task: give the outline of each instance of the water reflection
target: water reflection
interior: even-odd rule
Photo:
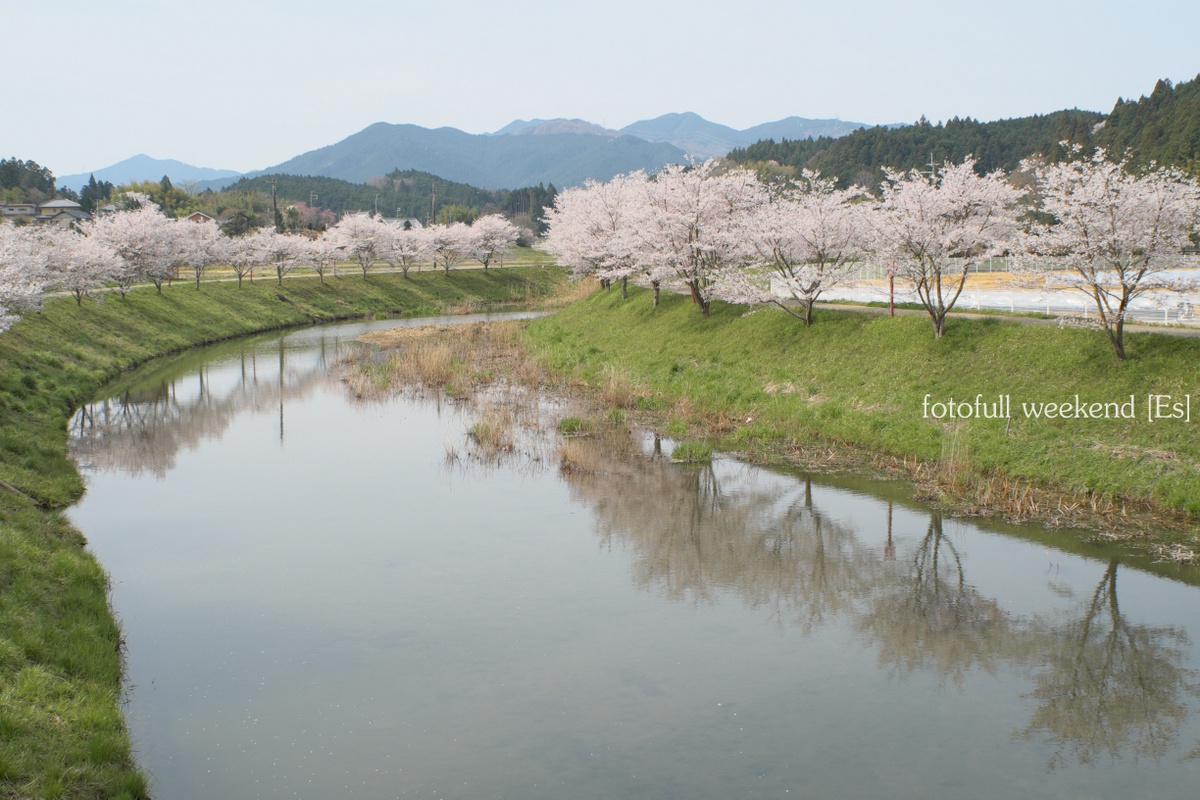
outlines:
[[[952,540],[945,534],[942,514],[931,512],[926,532],[908,554],[888,566],[865,605],[855,609],[854,627],[878,644],[880,665],[903,672],[926,668],[961,687],[967,672],[975,667],[993,673],[1003,649],[1012,650],[1012,622],[994,599],[983,596],[967,581],[962,557]]]
[[[1160,760],[1175,743],[1182,723],[1189,712],[1188,699],[1200,695],[1193,670],[1184,666],[1185,650],[1190,643],[1185,631],[1177,628],[1133,623],[1120,611],[1117,591],[1118,559],[1112,558],[1091,598],[1063,621],[1041,632],[1035,686],[1030,695],[1039,702],[1030,722],[1018,735],[1025,738],[1042,737],[1057,745],[1050,766],[1062,766],[1068,753],[1083,763],[1090,763],[1105,754],[1113,758],[1126,754]]]
[[[344,342],[322,339],[317,349],[291,347],[283,336],[268,346],[241,348],[227,359],[207,361],[194,372],[179,377],[177,373],[152,375],[133,384],[120,393],[82,406],[71,418],[68,429],[71,454],[82,470],[104,472],[118,470],[134,475],[150,474],[161,479],[175,467],[177,455],[183,450],[194,450],[201,442],[219,439],[236,417],[247,412],[273,411],[277,414],[279,440],[286,438],[286,405],[309,396],[316,387],[330,382],[330,371]]]
[[[563,471],[575,498],[595,508],[599,540],[611,549],[618,541],[632,548],[634,584],[644,589],[659,588],[668,598],[706,602],[729,590],[751,606],[770,608],[777,619],[808,631],[842,616],[876,648],[880,666],[896,673],[930,671],[960,687],[971,670],[993,673],[1003,665],[1031,671],[1035,687],[1024,696],[1037,701],[1029,722],[1014,738],[1045,740],[1056,748],[1049,765],[1061,766],[1068,755],[1089,764],[1100,755],[1163,758],[1175,743],[1193,698],[1200,696],[1194,670],[1186,665],[1189,638],[1182,628],[1131,623],[1116,602],[1119,559],[1113,556],[1090,600],[1053,621],[1005,613],[998,599],[984,595],[968,578],[966,563],[938,512],[930,512],[923,536],[906,538],[898,555],[889,509],[885,545],[881,548],[852,526],[838,523],[812,502],[812,477],[790,480],[722,460],[698,470],[670,463],[658,445],[644,453],[633,439],[610,436],[581,446],[595,448],[589,468]]]

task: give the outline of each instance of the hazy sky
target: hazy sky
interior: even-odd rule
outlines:
[[[663,2],[656,0],[445,0],[365,2],[213,0],[200,4],[112,0],[108,2],[6,3],[0,16],[5,74],[0,81],[0,156],[32,159],[61,175],[102,168],[137,153],[241,171],[265,167],[341,139],[377,121],[488,132],[519,118],[577,117],[615,128],[668,112],[688,110],[737,129],[793,115],[881,123],[968,116],[988,120],[1074,108],[1109,111],[1117,98],[1147,95],[1158,78],[1192,80],[1200,71],[1200,3],[1195,0],[1007,0],[1003,2],[870,0],[766,0]]]

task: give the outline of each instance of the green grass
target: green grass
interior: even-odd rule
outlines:
[[[694,464],[706,464],[711,462],[713,453],[713,447],[711,443],[703,440],[686,440],[679,443],[672,452],[672,460],[683,463]]]
[[[138,798],[147,796],[146,780],[134,763],[119,706],[121,675],[121,635],[107,605],[107,577],[59,510],[79,498],[83,483],[68,456],[66,428],[70,414],[103,384],[141,362],[198,345],[266,330],[344,318],[416,315],[527,302],[552,292],[564,279],[559,269],[505,269],[400,275],[344,276],[321,283],[312,278],[248,284],[205,283],[200,291],[183,281],[157,295],[152,289],[137,289],[123,299],[113,296],[77,307],[73,299],[51,298],[42,312],[29,314],[0,337],[0,503],[0,798]]]
[[[569,416],[561,419],[557,426],[560,433],[565,436],[583,436],[590,435],[594,429],[594,425],[591,420],[573,416]]]
[[[726,420],[726,444],[747,449],[814,440],[843,443],[902,458],[939,463],[950,436],[968,454],[972,472],[1032,481],[1054,489],[1113,499],[1146,499],[1162,509],[1200,513],[1200,340],[1149,334],[1129,334],[1129,360],[1117,363],[1104,336],[1092,331],[1020,324],[1002,319],[950,320],[943,340],[934,341],[928,318],[821,309],[809,330],[785,314],[766,310],[746,315],[743,308],[717,304],[705,320],[685,297],[670,296],[655,310],[646,291],[633,292],[623,303],[618,292],[609,290],[531,324],[527,335],[551,366],[602,387],[616,369],[629,385],[640,387],[636,406],[664,411],[678,429],[692,433],[706,421]],[[1020,403],[1072,400],[1076,394],[1089,401],[1116,401],[1136,397],[1136,419],[1026,419]],[[1002,394],[1012,397],[1012,420],[939,420],[923,417],[923,401],[973,400],[978,393],[986,402]],[[1195,420],[1146,420],[1146,395],[1169,394],[1178,402],[1191,394]]]

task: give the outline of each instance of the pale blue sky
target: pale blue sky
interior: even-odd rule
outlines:
[[[1190,80],[1200,73],[1200,4],[1196,0],[952,2],[948,0],[833,2],[750,0],[715,2],[492,0],[227,2],[219,0],[198,4],[113,0],[109,2],[6,3],[0,18],[6,74],[0,82],[0,155],[36,160],[60,175],[97,169],[141,152],[204,166],[241,170],[261,168],[339,140],[376,121],[453,127],[474,133],[496,130],[516,118],[578,117],[616,128],[671,111],[695,111],[710,120],[740,128],[792,115],[880,123],[968,116],[986,120],[1048,112],[1069,107],[1109,111],[1117,97],[1148,94],[1157,79]]]

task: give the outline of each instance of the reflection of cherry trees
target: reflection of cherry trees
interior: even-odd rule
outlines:
[[[966,581],[962,559],[955,545],[944,533],[941,515],[933,512],[926,532],[907,564],[896,564],[856,619],[857,628],[879,644],[879,663],[904,671],[930,667],[960,685],[969,669],[980,668],[992,673],[1001,658],[1015,646],[1013,625],[994,600],[982,596]]]
[[[281,438],[283,433],[285,403],[305,396],[328,379],[334,351],[320,350],[315,360],[307,358],[300,364],[290,361],[284,339],[272,352],[251,349],[241,353],[237,361],[214,368],[208,364],[186,375],[144,382],[118,395],[90,403],[78,409],[69,424],[69,443],[73,457],[85,471],[121,470],[134,475],[149,473],[161,478],[173,468],[179,451],[195,449],[202,441],[218,438],[239,414],[250,411],[278,410]]]
[[[779,480],[758,471],[717,465],[700,468],[677,466],[659,455],[645,455],[622,433],[623,442],[592,440],[586,445],[594,450],[589,469],[564,473],[575,497],[596,508],[598,534],[604,544],[625,543],[631,547],[635,585],[661,588],[669,598],[710,601],[722,592],[732,591],[751,605],[771,608],[775,616],[807,628],[819,624],[829,615],[842,611],[869,590],[873,569],[868,550],[850,530],[827,519],[812,503],[811,492],[787,479]]]
[[[1098,588],[1082,612],[1055,622],[1006,614],[998,600],[984,595],[968,579],[967,561],[935,511],[922,536],[892,535],[890,518],[885,542],[869,543],[854,527],[831,520],[813,500],[810,480],[796,480],[722,462],[701,470],[673,464],[656,451],[646,453],[628,438],[608,436],[588,441],[589,455],[572,454],[572,468],[562,470],[574,496],[594,508],[601,543],[625,545],[631,552],[634,584],[663,591],[670,598],[709,602],[728,592],[806,632],[841,617],[876,647],[880,665],[898,673],[926,671],[965,687],[969,672],[1018,668],[1033,674],[1034,689],[1025,696],[1036,702],[1029,723],[1016,737],[1049,743],[1058,750],[1051,763],[1065,762],[1064,752],[1087,764],[1100,755],[1162,758],[1176,741],[1192,697],[1200,695],[1184,659],[1188,641],[1183,630],[1131,623],[1118,609],[1116,589],[1117,561],[1110,563]]]
[[[1133,624],[1120,612],[1117,595],[1118,560],[1112,559],[1084,612],[1038,638],[1047,647],[1030,696],[1039,702],[1028,725],[1016,735],[1026,739],[1046,738],[1058,747],[1050,766],[1064,763],[1063,751],[1069,751],[1083,764],[1106,754],[1115,759],[1127,752],[1136,757],[1162,758],[1176,739],[1188,711],[1188,697],[1199,694],[1193,671],[1184,666],[1184,652],[1189,643],[1186,632],[1175,628]]]

